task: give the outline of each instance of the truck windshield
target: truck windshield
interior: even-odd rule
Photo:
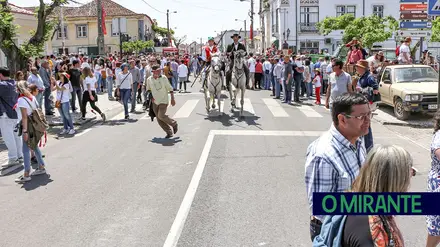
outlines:
[[[438,82],[438,75],[436,71],[432,68],[430,67],[407,67],[403,68],[397,68],[394,70],[395,76],[395,82],[397,83],[412,82]]]

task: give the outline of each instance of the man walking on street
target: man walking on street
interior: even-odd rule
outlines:
[[[313,209],[313,192],[324,192],[328,193],[337,192],[344,192],[349,189],[356,178],[366,158],[366,152],[362,137],[368,133],[372,114],[368,104],[368,100],[362,95],[357,93],[347,93],[336,98],[333,104],[332,115],[331,113],[333,123],[328,131],[308,146],[305,168],[305,181],[310,209]],[[312,241],[320,232],[324,216],[312,215],[310,221],[310,233]]]
[[[73,68],[70,69],[68,73],[70,76],[70,81],[72,85],[73,92],[72,93],[71,104],[72,112],[74,112],[75,113],[77,109],[75,105],[76,99],[77,97],[78,99],[78,103],[79,109],[81,108],[82,96],[82,92],[81,85],[82,85],[81,81],[81,77],[80,64],[79,60],[74,60],[73,63]]]
[[[14,80],[10,79],[10,72],[8,68],[2,67],[0,69],[0,130],[5,143],[8,150],[8,156],[9,160],[6,166],[10,166],[17,165],[23,162],[22,139],[18,136],[18,132],[14,130],[18,122],[18,116],[16,111],[14,108],[15,104],[17,103],[18,95],[16,91],[16,84]]]
[[[169,101],[168,92],[171,96],[171,105],[173,106],[176,104],[174,96],[174,92],[168,80],[164,75],[160,75],[161,71],[158,65],[153,65],[152,70],[153,76],[148,78],[146,84],[146,90],[152,93],[153,99],[152,107],[157,119],[158,123],[162,129],[166,132],[166,139],[170,138],[177,133],[178,129],[178,125],[176,121],[169,117],[166,113],[168,106]]]
[[[130,72],[132,76],[133,80],[132,90],[131,101],[131,109],[130,113],[134,113],[135,111],[137,100],[137,91],[139,84],[139,82],[140,84],[142,79],[141,77],[139,68],[136,65],[134,60],[131,60],[130,63]]]
[[[36,67],[32,67],[31,69],[31,73],[28,78],[27,81],[29,84],[29,85],[33,84],[36,85],[39,91],[38,95],[36,97],[40,110],[42,108],[43,96],[45,89],[45,87],[42,79],[38,73],[38,71]]]
[[[50,71],[49,64],[46,60],[42,60],[41,66],[39,70],[39,74],[43,82],[45,88],[43,93],[44,97],[45,114],[49,116],[54,114],[52,110],[52,102],[50,98],[52,92],[51,89]]]

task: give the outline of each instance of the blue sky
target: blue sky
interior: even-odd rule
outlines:
[[[115,2],[137,13],[144,13],[148,15],[153,19],[157,19],[159,26],[166,27],[166,9],[178,12],[170,15],[170,28],[175,28],[176,34],[179,37],[187,35],[187,44],[202,37],[204,43],[209,36],[214,36],[221,31],[227,29],[239,29],[243,27],[243,22],[238,22],[234,19],[247,19],[248,31],[249,29],[250,19],[247,14],[250,8],[250,2],[241,2],[238,0],[143,0],[112,0]],[[39,4],[39,0],[10,0],[8,1],[18,6],[30,6]],[[259,19],[257,14],[254,15],[255,24],[255,28],[259,27]],[[254,12],[258,12],[258,5],[259,1],[255,0]],[[90,0],[76,0],[77,2],[84,3],[90,2]],[[148,6],[146,2],[153,7]]]

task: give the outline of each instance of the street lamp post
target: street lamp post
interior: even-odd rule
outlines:
[[[171,34],[169,24],[169,17],[170,13],[169,9],[167,9],[167,14],[166,12],[167,18],[167,29],[168,35],[167,34],[168,38],[167,36],[169,46],[172,46],[171,41]],[[177,11],[172,11],[174,12],[170,12],[172,13],[177,13]]]
[[[251,47],[253,50],[254,46],[254,40],[253,29],[254,25],[253,27],[254,21],[254,0],[250,0],[251,8],[249,15],[250,17],[251,22],[250,29],[251,43]],[[245,1],[249,2],[249,0],[238,0],[241,2],[245,2]]]

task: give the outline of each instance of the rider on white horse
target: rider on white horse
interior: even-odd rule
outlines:
[[[209,72],[208,68],[209,69],[211,63],[212,57],[212,55],[216,54],[219,52],[217,47],[214,41],[214,39],[213,37],[209,37],[208,40],[208,46],[205,46],[202,51],[202,55],[203,65],[204,68],[202,72],[202,80],[204,84],[207,73]]]
[[[231,61],[230,59],[229,69],[227,73],[226,74],[226,84],[228,89],[231,81],[232,69],[234,65],[234,52],[240,50],[244,51],[244,54],[247,55],[246,47],[241,43],[239,43],[239,39],[242,37],[238,34],[234,34],[230,37],[233,39],[233,43],[228,46],[226,51],[230,56]],[[244,65],[244,70],[246,78],[246,85],[248,85],[249,79],[249,70],[248,66]]]

